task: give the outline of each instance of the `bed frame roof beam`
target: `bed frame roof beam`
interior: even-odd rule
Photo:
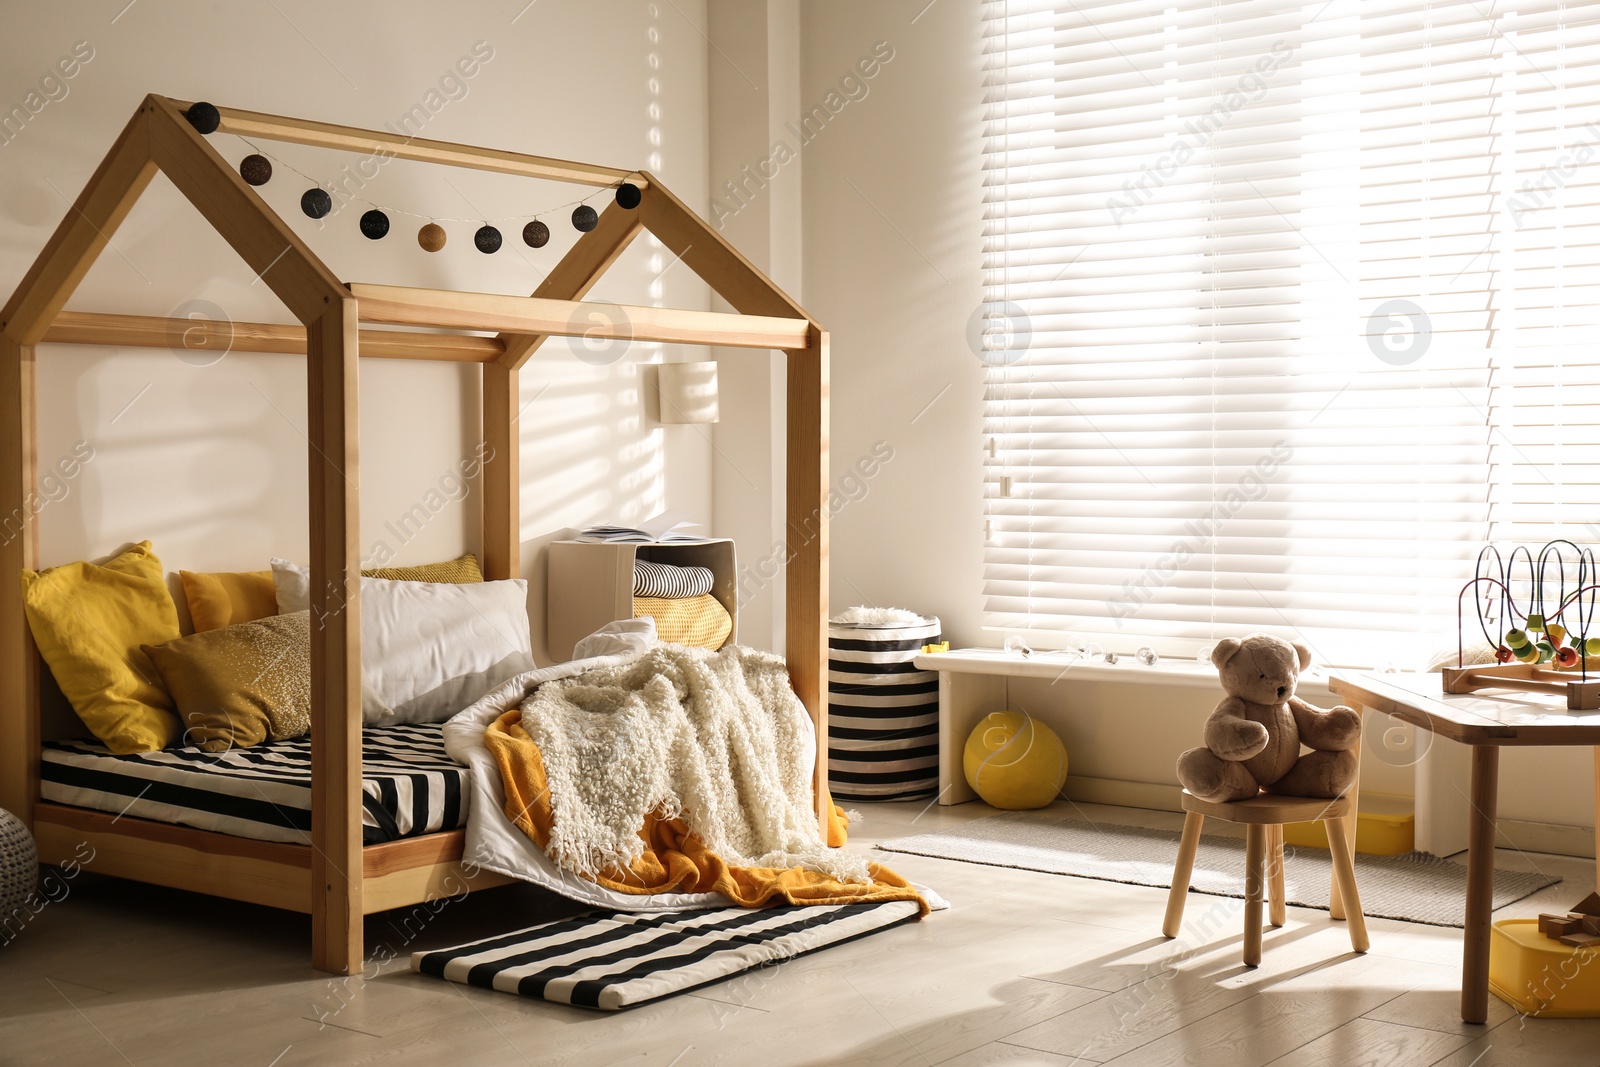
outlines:
[[[303,355],[307,352],[305,327],[293,324],[187,319],[62,311],[41,339],[46,343],[154,348],[187,349],[197,353],[233,351]],[[385,330],[361,330],[359,335],[360,357],[468,363],[488,363],[502,358],[505,349],[498,338]]]
[[[639,210],[643,216],[643,225],[737,311],[745,314],[805,319],[818,329],[823,328],[767,276],[740,253],[714,228],[663,186],[653,181],[644,193]]]
[[[792,350],[806,349],[812,324],[804,318],[787,318],[475,293],[356,283],[350,283],[350,292],[359,299],[359,314],[362,321],[459,329],[497,330],[514,333]]]
[[[221,121],[219,132],[257,139],[270,140],[375,155],[381,160],[396,158],[607,188],[628,180],[641,188],[648,183],[638,172],[516,152],[418,138],[390,132],[377,131],[218,106]],[[169,101],[178,111],[186,111],[191,103],[184,101]]]

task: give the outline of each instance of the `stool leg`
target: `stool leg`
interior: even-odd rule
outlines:
[[[1190,811],[1186,816],[1163,925],[1163,935],[1169,938],[1176,937],[1179,933],[1202,825],[1206,817]]]
[[[1349,807],[1350,817],[1339,820],[1345,824],[1345,837],[1352,855],[1355,848],[1359,794],[1359,769],[1356,778],[1347,789],[1346,794],[1350,802]],[[1335,919],[1342,919],[1346,918],[1344,901],[1336,878],[1330,888],[1330,916]],[[1325,830],[1331,827],[1331,821],[1325,820]],[[1358,768],[1360,750],[1359,745],[1356,750],[1358,757]]]
[[[1335,884],[1340,888],[1353,951],[1364,954],[1370,945],[1357,887],[1352,848],[1347,837],[1344,818],[1331,818],[1325,821],[1334,871]]]
[[[1284,865],[1284,837],[1282,825],[1272,825],[1267,828],[1267,837],[1268,893],[1270,905],[1270,922],[1273,927],[1282,927],[1286,922],[1285,874]]]
[[[1259,824],[1247,825],[1246,849],[1246,892],[1243,961],[1248,966],[1258,966],[1261,959],[1262,935],[1262,917],[1264,890],[1264,864],[1266,849],[1267,827]]]

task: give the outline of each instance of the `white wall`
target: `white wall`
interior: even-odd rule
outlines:
[[[806,307],[832,334],[832,470],[843,499],[830,528],[833,605],[894,604],[940,615],[947,637],[962,645],[982,644],[976,565],[982,550],[980,439],[981,365],[964,341],[964,324],[980,298],[982,182],[977,151],[981,97],[977,11],[973,5],[922,0],[866,5],[824,0],[804,4],[801,109],[841,107],[803,148]],[[852,469],[881,440],[893,447],[895,457],[868,480]],[[861,78],[856,65],[876,49],[893,51],[873,78]]]
[[[584,3],[330,3],[296,0],[250,6],[158,0],[128,4],[47,4],[9,0],[0,5],[0,109],[20,105],[78,41],[89,58],[43,107],[0,146],[0,287],[11,290],[143,96],[149,92],[361,126],[395,123],[416,103],[435,106],[422,135],[653,171],[699,211],[707,205],[707,61],[703,0],[602,0]],[[235,354],[203,367],[161,350],[122,351],[41,347],[39,456],[46,465],[86,440],[97,457],[40,519],[43,564],[111,553],[124,541],[151,538],[169,569],[259,569],[274,554],[304,558],[307,552],[304,375],[298,357]],[[645,419],[640,361],[694,356],[638,344],[609,366],[590,366],[556,340],[523,372],[522,519],[536,655],[543,655],[543,540],[598,519],[640,519],[667,505],[710,520],[711,448],[691,427],[659,427]],[[366,360],[362,361],[362,545],[410,563],[446,557],[476,546],[478,495],[459,500],[453,476],[478,445],[476,368]],[[163,178],[158,178],[68,306],[72,309],[163,315],[202,299],[240,320],[293,320]],[[473,223],[447,223],[449,246],[431,257],[415,244],[418,220],[393,212],[390,237],[370,243],[355,230],[363,205],[317,224],[296,208],[307,181],[281,168],[262,193],[341,278],[527,295],[576,237],[562,208],[547,217],[555,237],[540,251],[521,245],[521,220],[501,225],[507,245],[494,257],[473,250]],[[557,208],[590,190],[392,160],[361,194],[388,207],[452,218],[492,218]],[[644,238],[594,292],[600,299],[706,308],[705,285]],[[350,157],[293,146],[267,146],[270,153],[325,181]],[[419,531],[397,535],[384,524],[427,500],[448,503]],[[488,58],[473,77],[427,99],[476,44]],[[213,135],[217,149],[234,161],[250,151],[237,138]]]
[[[708,0],[709,76],[711,218],[722,235],[796,300],[801,300],[801,159],[778,165],[771,152],[797,110],[799,91],[799,0]],[[786,389],[784,354],[745,349],[717,349],[722,420],[712,429],[715,532],[734,539],[739,550],[739,642],[775,650],[783,648],[785,591],[782,580],[769,580],[762,565],[784,525]],[[718,310],[731,310],[719,297],[712,298]]]

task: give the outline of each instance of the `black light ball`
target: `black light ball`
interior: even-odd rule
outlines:
[[[193,128],[203,135],[209,135],[219,128],[221,120],[220,113],[216,107],[208,102],[201,101],[191,104],[184,116]]]
[[[380,239],[387,235],[390,227],[390,221],[385,213],[377,209],[372,209],[362,215],[359,222],[360,230],[365,237],[374,240]]]
[[[523,239],[528,246],[535,248],[543,247],[549,241],[550,233],[548,226],[541,221],[533,220],[526,225],[522,232]]]
[[[239,164],[239,170],[242,177],[249,185],[258,187],[266,184],[272,176],[272,168],[271,163],[266,157],[259,154],[252,154],[245,157]]]
[[[502,244],[502,236],[499,230],[490,225],[484,225],[475,232],[474,241],[477,248],[481,253],[490,254],[497,252]]]
[[[590,206],[585,204],[577,207],[573,212],[571,217],[573,226],[580,232],[589,232],[595,229],[598,222],[598,213]]]
[[[327,191],[319,187],[313,187],[303,194],[300,202],[302,211],[309,217],[315,219],[323,218],[332,211],[332,198]]]
[[[625,209],[631,210],[637,208],[641,202],[642,198],[641,190],[636,186],[625,182],[617,187],[615,197],[617,204]]]

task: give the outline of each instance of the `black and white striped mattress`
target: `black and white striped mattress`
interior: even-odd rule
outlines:
[[[54,742],[45,744],[41,769],[42,800],[267,841],[310,843],[311,765],[309,736],[220,753],[187,747],[119,756],[92,742]],[[470,793],[467,769],[447,756],[440,724],[397,724],[363,729],[363,840],[368,845],[456,828],[466,824]]]
[[[920,907],[912,900],[839,905],[770,907],[764,909],[714,908],[666,914],[641,914],[607,911],[541,924],[456,947],[413,953],[412,970],[458,983],[588,1008],[615,1010],[637,1006],[916,920]]]

